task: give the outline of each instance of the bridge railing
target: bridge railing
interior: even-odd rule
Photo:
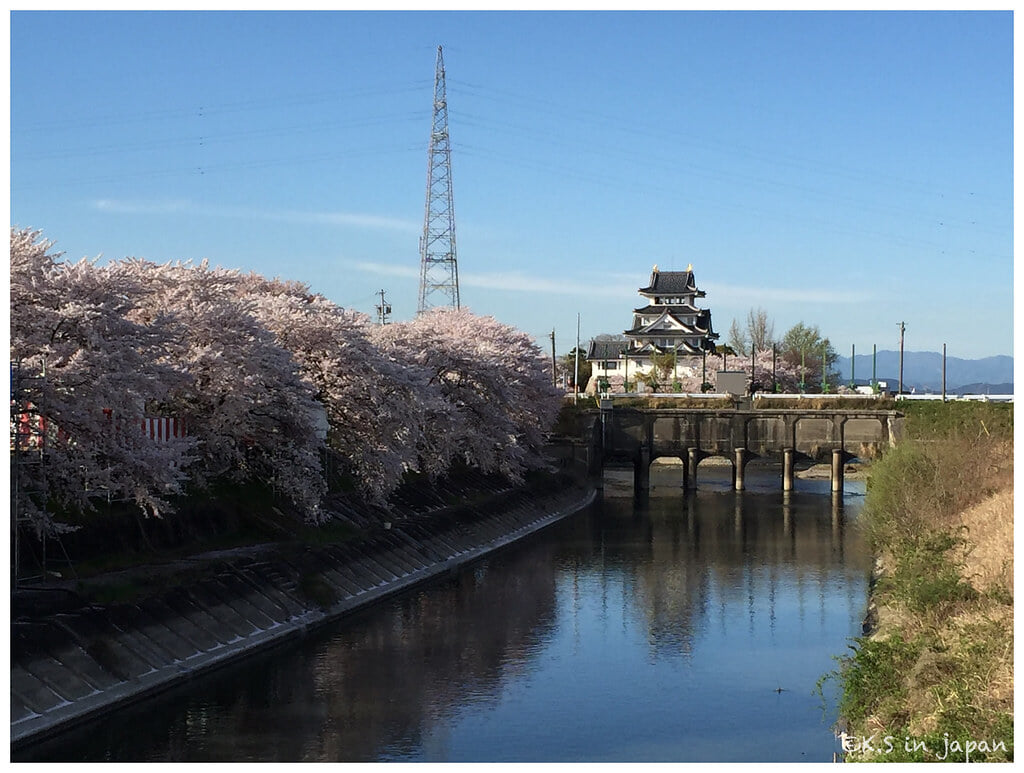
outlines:
[[[682,393],[672,392],[668,393],[660,392],[629,392],[627,393],[619,392],[613,393],[598,393],[598,398],[603,400],[610,399],[660,398],[679,399],[711,399],[715,398],[724,399],[736,397],[728,393]]]

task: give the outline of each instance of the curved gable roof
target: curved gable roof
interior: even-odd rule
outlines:
[[[682,271],[672,271],[662,272],[655,269],[652,273],[649,286],[645,288],[641,288],[639,292],[645,294],[662,294],[666,295],[698,292],[692,270]]]

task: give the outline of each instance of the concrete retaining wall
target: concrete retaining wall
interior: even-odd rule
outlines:
[[[89,606],[32,619],[15,619],[11,626],[11,742],[13,748],[180,681],[326,623],[373,602],[452,571],[573,514],[592,502],[596,492],[577,489],[537,498],[521,491],[510,495],[497,513],[462,509],[380,530],[370,543],[321,547],[270,560],[236,559],[219,560],[204,578],[137,603],[114,606]]]

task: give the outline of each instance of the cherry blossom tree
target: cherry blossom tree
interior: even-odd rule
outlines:
[[[165,347],[159,361],[180,371],[184,382],[169,393],[157,408],[162,413],[183,418],[196,442],[199,459],[189,470],[195,483],[201,486],[221,477],[240,482],[256,480],[269,483],[304,512],[309,521],[321,519],[320,502],[326,490],[320,455],[324,442],[317,436],[317,417],[322,411],[307,383],[301,377],[290,352],[276,342],[274,334],[261,324],[254,299],[243,296],[241,275],[237,271],[179,262],[160,265],[135,258],[113,263],[112,272],[144,281],[149,291],[130,313],[132,319],[147,321],[168,313],[173,321],[172,342]]]
[[[439,393],[443,402],[427,399],[420,453],[429,468],[438,469],[459,460],[487,472],[498,472],[517,480],[526,469],[539,463],[538,451],[557,414],[563,395],[552,386],[549,366],[534,342],[525,334],[488,317],[477,316],[465,309],[437,308],[424,313],[411,321],[373,329],[376,342],[402,362],[416,366],[423,380],[420,394]]]
[[[172,337],[166,315],[157,315],[147,322],[129,320],[128,314],[145,290],[135,278],[97,266],[94,262],[64,263],[39,231],[11,229],[10,351],[12,367],[12,429],[23,420],[47,435],[39,442],[44,452],[39,463],[18,466],[24,493],[18,505],[40,533],[63,530],[51,510],[88,511],[96,495],[133,500],[147,513],[157,515],[167,507],[167,496],[179,493],[193,440],[184,439],[155,443],[143,436],[139,425],[147,400],[160,400],[183,382],[179,374],[159,361],[159,354]]]
[[[289,351],[298,366],[301,377],[310,385],[316,398],[324,407],[329,425],[328,444],[349,462],[350,470],[364,496],[380,505],[401,482],[405,472],[421,467],[417,452],[423,443],[425,409],[420,391],[423,380],[409,363],[399,363],[376,346],[369,336],[370,322],[367,315],[343,309],[300,283],[271,280],[252,274],[244,278],[241,291],[253,301],[253,312],[275,336],[278,344]]]
[[[100,267],[93,262],[63,263],[38,232],[12,230],[11,355],[19,388],[14,413],[35,412],[59,430],[45,447],[47,474],[32,482],[37,495],[28,505],[40,528],[57,528],[45,505],[85,509],[92,490],[134,499],[148,514],[159,515],[188,480],[201,488],[218,479],[269,482],[315,522],[325,517],[320,506],[326,487],[320,459],[326,443],[348,461],[349,472],[367,499],[382,505],[409,471],[439,477],[459,462],[515,479],[540,461],[539,449],[557,414],[563,394],[552,386],[549,364],[533,341],[521,331],[464,310],[434,310],[406,323],[378,327],[364,315],[341,308],[303,284],[186,262],[162,264],[128,258]],[[186,423],[189,437],[155,444],[142,435],[137,424],[143,416],[172,416]]]

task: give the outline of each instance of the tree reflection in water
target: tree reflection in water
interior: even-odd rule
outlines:
[[[782,493],[767,486],[739,494],[711,481],[695,492],[646,500],[607,498],[564,523],[441,582],[426,586],[286,645],[26,751],[22,757],[43,760],[332,760],[549,761],[828,760],[835,743],[813,686],[857,632],[864,610],[869,560],[854,526],[858,496],[833,503],[827,494]]]

